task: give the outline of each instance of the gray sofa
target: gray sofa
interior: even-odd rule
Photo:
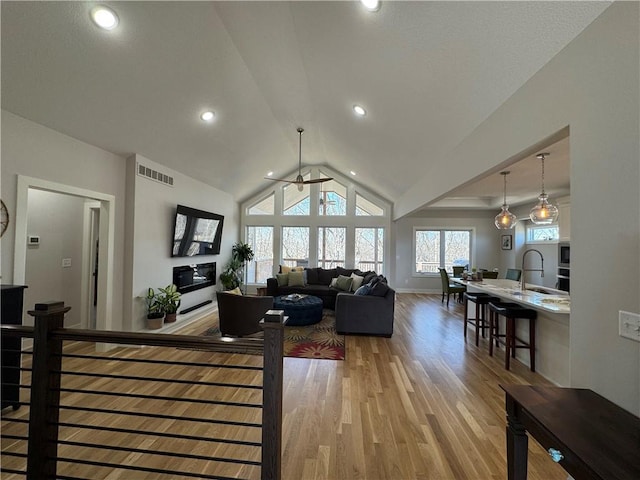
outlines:
[[[373,278],[378,275],[374,272],[362,272],[356,269],[347,269],[340,267],[332,269],[316,268],[306,268],[304,269],[307,280],[304,286],[300,286],[278,285],[277,278],[271,278],[267,279],[267,295],[274,297],[296,293],[311,295],[321,298],[323,301],[323,307],[328,309],[335,310],[336,296],[342,291],[330,286],[331,280],[341,275],[349,277],[353,273],[364,277],[363,283],[367,283]]]
[[[363,272],[356,270],[338,267],[335,269],[305,268],[305,275],[307,279],[304,286],[279,286],[276,278],[268,278],[267,283],[267,296],[276,296],[297,293],[316,296],[322,299],[324,308],[335,310],[337,332],[341,334],[355,334],[391,337],[393,332],[395,297],[395,291],[386,285],[381,289],[377,289],[369,295],[356,295],[352,292],[345,292],[329,286],[331,279],[340,275],[349,276],[353,273],[364,277],[363,286],[378,276],[375,272]]]
[[[395,291],[390,287],[384,296],[365,295],[366,296],[341,293],[337,294],[335,311],[336,321],[336,331],[340,334],[350,334],[371,335],[391,337],[393,333],[395,298]]]

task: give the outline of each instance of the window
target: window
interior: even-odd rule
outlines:
[[[384,254],[384,228],[377,228],[355,228],[355,267],[364,272],[370,270],[375,271],[380,274],[384,274],[383,262]]]
[[[308,216],[310,213],[310,185],[302,185],[302,190],[297,189],[299,186],[295,184],[286,185],[283,190],[284,194],[283,197],[283,215],[299,215]],[[304,180],[310,180],[310,173],[303,176]]]
[[[542,243],[557,242],[559,239],[559,230],[557,225],[528,225],[526,230],[527,232],[527,243]]]
[[[346,237],[346,228],[340,227],[318,227],[318,266],[324,268],[334,268],[338,266],[345,267]]]
[[[331,216],[346,215],[347,203],[346,201],[347,191],[346,187],[333,180],[320,184],[319,215],[324,216]],[[321,177],[327,178],[323,174]]]
[[[418,274],[437,273],[439,268],[445,268],[448,272],[452,273],[452,267],[455,265],[465,266],[470,264],[471,256],[471,240],[472,230],[416,229],[414,238],[415,244],[414,252],[415,256],[415,268],[414,273]]]
[[[384,215],[384,210],[380,207],[372,202],[368,200],[359,194],[356,194],[356,216],[380,216]]]
[[[251,247],[254,253],[254,258],[247,266],[247,278],[246,283],[266,283],[267,278],[271,277],[273,273],[273,226],[247,226],[247,242]]]
[[[275,197],[273,193],[266,198],[258,202],[251,206],[246,210],[249,215],[274,215]]]
[[[282,227],[282,264],[288,266],[307,266],[309,257],[309,227]]]

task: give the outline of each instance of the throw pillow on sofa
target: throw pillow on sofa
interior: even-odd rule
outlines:
[[[337,277],[336,285],[335,285],[339,290],[346,291],[350,291],[353,281],[354,280],[350,277],[349,277],[341,275]]]
[[[288,273],[278,273],[280,274],[276,274],[276,276],[277,282],[279,287],[288,285],[288,281],[289,275]]]
[[[378,282],[374,284],[370,291],[369,295],[376,296],[384,297],[387,293],[389,290],[387,283],[382,281],[378,281]]]
[[[239,287],[233,288],[235,289],[224,291],[223,293],[229,294],[238,295],[242,296],[242,292]]]
[[[363,296],[369,295],[371,288],[368,284],[365,284],[360,287],[354,292],[354,295]]]
[[[351,290],[355,292],[359,288],[362,286],[364,278],[363,276],[355,275],[357,274],[353,273],[352,272],[351,277],[353,280],[351,288]]]
[[[299,286],[304,287],[305,285],[304,276],[304,272],[302,271],[290,271],[288,274],[288,286]]]

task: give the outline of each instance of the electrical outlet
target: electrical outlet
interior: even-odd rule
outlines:
[[[65,268],[71,267],[71,258],[63,258],[62,261],[62,267]]]
[[[639,314],[623,311],[619,311],[619,335],[626,338],[640,342],[640,316]]]

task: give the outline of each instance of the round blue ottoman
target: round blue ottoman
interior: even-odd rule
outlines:
[[[285,314],[289,319],[286,326],[300,326],[309,325],[317,323],[322,319],[323,305],[322,299],[309,295],[303,297],[296,300],[287,300],[288,295],[274,297],[274,309],[279,310],[284,310]]]

